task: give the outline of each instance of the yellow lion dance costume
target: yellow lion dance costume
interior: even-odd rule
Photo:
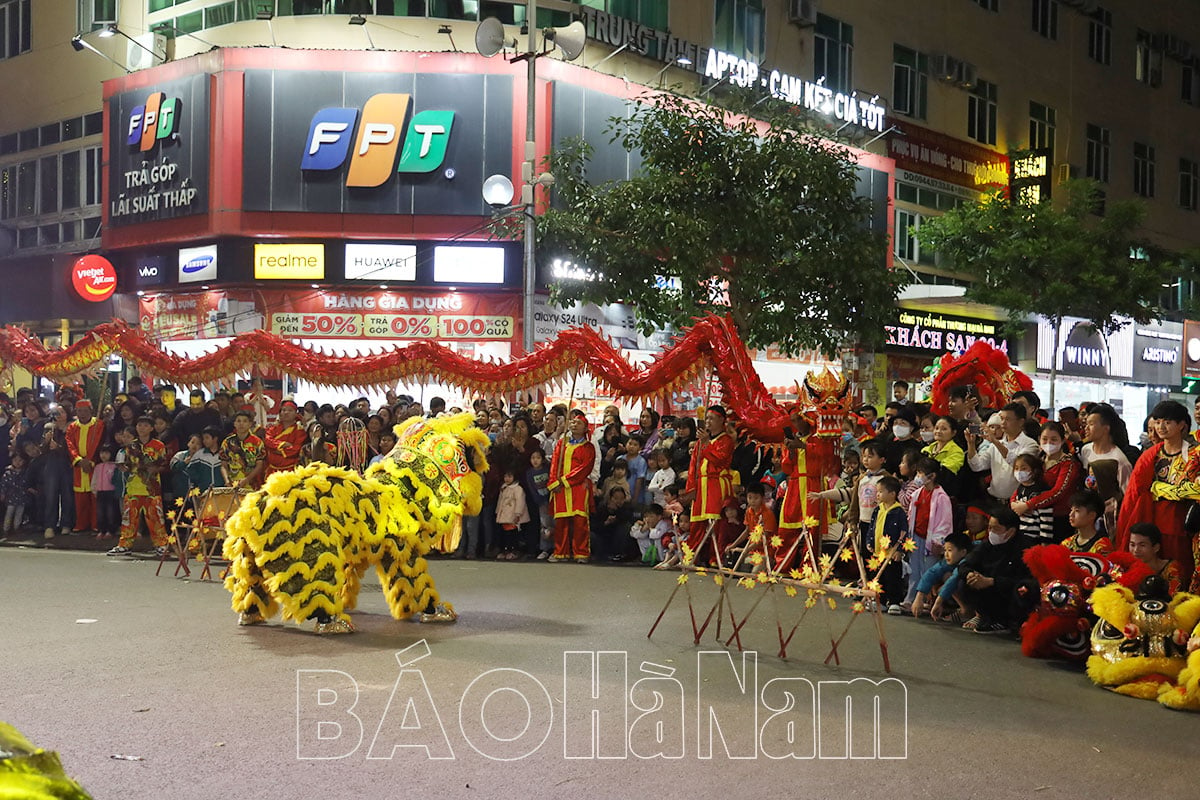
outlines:
[[[285,620],[317,620],[316,633],[346,633],[354,630],[347,612],[355,607],[362,576],[368,566],[375,565],[391,614],[399,620],[419,613],[421,621],[453,621],[456,617],[451,606],[441,603],[424,557],[433,547],[449,552],[456,547],[462,516],[479,514],[488,437],[475,427],[472,414],[434,419],[411,418],[396,425],[397,446],[362,476],[350,470],[317,464],[270,476],[263,489],[248,496],[227,523],[223,554],[232,563],[225,583],[242,626],[263,623],[281,609]]]
[[[1099,619],[1092,630],[1092,654],[1087,663],[1087,675],[1097,684],[1118,693],[1159,702],[1168,707],[1183,710],[1200,711],[1200,621],[1200,597],[1182,591],[1168,600],[1158,596],[1140,596],[1124,586],[1114,584],[1094,590],[1090,602]]]

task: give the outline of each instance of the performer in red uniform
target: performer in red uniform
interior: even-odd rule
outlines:
[[[707,410],[704,426],[697,432],[697,441],[688,473],[685,491],[691,500],[691,527],[687,540],[687,545],[695,551],[695,564],[711,564],[714,558],[711,537],[707,543],[703,541],[710,524],[720,519],[725,499],[733,494],[730,472],[733,453],[736,446],[735,439],[726,432],[726,413],[723,407],[715,404]],[[698,551],[704,542],[703,553]]]
[[[554,517],[554,553],[549,560],[559,562],[571,559],[585,563],[590,559],[590,533],[589,518],[592,502],[592,483],[590,477],[596,458],[596,448],[588,436],[588,422],[581,411],[573,410],[568,425],[568,435],[560,438],[554,448],[548,484],[552,512]]]
[[[1150,424],[1154,426],[1161,441],[1143,453],[1134,466],[1120,509],[1116,550],[1128,550],[1131,525],[1143,522],[1155,523],[1162,535],[1161,556],[1178,564],[1183,589],[1200,590],[1200,583],[1191,583],[1196,561],[1191,539],[1185,527],[1185,520],[1192,501],[1200,499],[1200,449],[1189,447],[1186,437],[1192,420],[1185,406],[1175,401],[1160,402],[1152,411]]]
[[[782,468],[786,476],[786,490],[784,496],[778,504],[778,534],[783,543],[776,549],[776,571],[783,573],[801,561],[796,558],[807,545],[819,549],[820,542],[796,543],[804,528],[804,521],[810,517],[808,506],[808,475],[807,454],[804,440],[811,432],[811,426],[803,417],[800,408],[796,406],[790,410],[791,430],[786,430],[782,458]]]
[[[306,431],[298,422],[298,405],[291,399],[282,401],[276,423],[267,427],[264,433],[267,457],[266,477],[278,472],[291,470],[298,466],[302,449],[307,439]]]
[[[74,532],[94,530],[96,525],[95,495],[92,491],[91,474],[98,457],[98,452],[105,433],[104,422],[93,417],[92,403],[86,399],[82,399],[75,404],[77,419],[68,425],[65,436],[68,451],[73,467],[74,498],[76,514]]]

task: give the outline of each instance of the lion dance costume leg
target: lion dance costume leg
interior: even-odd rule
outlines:
[[[392,453],[361,476],[353,471],[317,464],[271,476],[262,490],[248,496],[228,522],[224,554],[232,563],[226,582],[241,625],[258,624],[282,610],[284,619],[317,620],[317,633],[352,632],[349,613],[355,606],[362,575],[370,565],[376,568],[391,614],[399,620],[419,613],[424,622],[454,620],[453,608],[441,602],[424,557],[433,547],[452,552],[459,517],[479,513],[487,436],[475,428],[471,414],[435,420],[409,419],[396,426],[398,442]]]

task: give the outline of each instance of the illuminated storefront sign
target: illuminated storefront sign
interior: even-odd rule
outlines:
[[[1003,333],[1003,323],[915,310],[898,309],[895,324],[885,326],[885,345],[888,349],[903,352],[945,353],[950,352],[962,352],[978,341],[985,341],[1006,353],[1009,353],[1009,344]]]
[[[1026,205],[1035,205],[1051,198],[1052,185],[1053,150],[1048,148],[1026,152],[1012,156],[1009,184],[1011,197],[1016,201]]]
[[[254,278],[262,280],[319,280],[325,278],[325,253],[323,244],[254,244]]]
[[[71,270],[72,286],[79,297],[90,302],[102,302],[110,298],[116,290],[117,276],[114,266],[104,257],[97,255],[86,255],[77,259],[73,264]]]
[[[407,282],[414,281],[416,277],[417,249],[415,245],[347,243],[345,247],[345,279],[350,280],[367,280],[377,282],[402,281]]]
[[[217,279],[218,271],[217,245],[208,245],[200,247],[179,249],[178,258],[178,282],[185,283],[213,281]]]
[[[1007,189],[1009,185],[1009,159],[1004,154],[907,122],[892,120],[899,133],[888,138],[888,155],[896,161],[897,170],[906,170],[970,189],[976,192]]]

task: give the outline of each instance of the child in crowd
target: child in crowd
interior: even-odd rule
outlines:
[[[625,491],[628,496],[629,491],[628,470],[627,461],[623,458],[618,458],[613,465],[611,474],[603,480],[601,484],[599,497],[604,498],[608,497],[613,487],[620,485]]]
[[[523,488],[516,481],[512,470],[504,472],[496,508],[496,523],[503,532],[501,550],[496,556],[497,560],[516,560],[518,556],[516,551],[520,538],[520,526],[530,521]]]
[[[1110,553],[1113,549],[1113,544],[1104,531],[1097,529],[1097,522],[1103,513],[1104,505],[1098,494],[1090,490],[1083,490],[1071,497],[1069,521],[1074,531],[1073,535],[1064,540],[1062,544],[1073,552],[1088,553],[1103,555]]]
[[[745,528],[743,520],[743,509],[736,498],[732,497],[726,499],[722,509],[722,518],[713,529],[717,540],[717,550],[722,553],[726,552],[729,546],[743,535]]]
[[[665,569],[680,565],[682,558],[682,552],[678,542],[686,540],[690,530],[690,516],[685,512],[680,512],[673,517],[670,534],[665,534],[662,538],[662,552],[663,560],[653,568],[658,569]]]
[[[26,474],[29,499],[27,509],[31,522],[40,528],[42,516],[39,500],[42,494],[48,462],[48,455],[36,442],[27,440],[23,446],[27,462]]]
[[[939,561],[927,569],[918,584],[917,591],[912,607],[913,617],[920,617],[927,610],[934,621],[945,620],[953,624],[960,624],[970,617],[970,612],[960,606],[958,610],[951,613],[947,612],[948,607],[957,600],[954,596],[958,586],[958,566],[973,547],[973,541],[966,533],[954,533],[947,536],[943,546],[943,556]],[[937,589],[937,597],[929,608],[929,598]],[[987,522],[985,516],[985,532]]]
[[[670,466],[669,458],[664,450],[653,450],[650,455],[650,462],[655,470],[652,475],[647,486],[650,496],[650,501],[665,508],[666,502],[664,490],[676,482],[676,474]]]
[[[671,524],[664,518],[662,506],[656,503],[651,503],[647,508],[642,518],[634,523],[630,531],[630,536],[636,540],[644,563],[657,563],[662,550],[662,541],[664,536],[670,537]]]
[[[778,524],[773,511],[765,505],[765,489],[759,482],[746,487],[747,506],[743,521],[743,529],[740,535],[724,548],[726,559],[736,563],[741,558],[743,565],[748,561],[752,566],[750,571],[757,572],[775,570],[778,555],[771,543],[772,538],[777,536]],[[758,536],[758,542],[751,542],[752,536]]]
[[[390,430],[385,430],[380,433],[379,440],[379,448],[377,454],[371,457],[368,463],[368,466],[372,465],[381,461],[395,448],[397,440],[394,432]]]
[[[648,468],[646,460],[641,454],[645,441],[643,436],[635,433],[630,435],[625,443],[625,460],[627,472],[628,489],[630,501],[636,509],[646,504],[645,491],[648,480]]]
[[[591,529],[593,544],[593,554],[600,558],[605,557],[612,562],[623,562],[626,558],[629,533],[634,518],[625,483],[619,483],[612,486],[603,503],[592,516]]]
[[[99,462],[94,465],[91,479],[92,489],[96,496],[97,539],[112,539],[119,529],[121,512],[115,484],[116,470],[113,447],[104,444],[98,451]]]
[[[1096,492],[1105,506],[1101,520],[1104,532],[1110,537],[1116,534],[1118,513],[1123,497],[1119,481],[1120,462],[1110,459],[1090,461],[1084,483],[1086,488]]]
[[[552,534],[553,530],[553,517],[550,509],[548,484],[549,476],[549,467],[543,451],[535,450],[530,453],[530,466],[526,475],[526,483],[531,489],[534,503],[538,511],[538,521],[540,533],[538,560],[546,560],[553,550]]]
[[[10,465],[0,479],[0,499],[6,506],[3,522],[3,532],[7,534],[19,528],[23,521],[25,508],[31,497],[28,482],[26,457],[22,452],[14,452]]]
[[[942,556],[942,545],[946,537],[953,532],[953,507],[948,493],[939,485],[940,465],[933,458],[921,458],[917,465],[915,481],[919,489],[912,501],[908,515],[909,529],[916,546],[909,555],[909,583],[908,592],[901,610],[910,610],[915,599],[918,585],[926,569]]]
[[[901,615],[903,611],[901,604],[905,598],[906,588],[903,582],[903,550],[898,546],[908,533],[908,519],[898,497],[902,485],[900,480],[890,475],[886,475],[878,481],[876,488],[878,503],[872,513],[872,535],[867,542],[867,553],[882,555],[892,550],[879,575],[882,592],[880,602],[889,615]],[[883,546],[886,537],[888,546]]]
[[[965,533],[973,544],[987,539],[987,528],[990,515],[979,506],[969,506],[966,510],[964,518]]]
[[[1147,566],[1154,574],[1163,578],[1168,587],[1168,593],[1172,596],[1179,592],[1181,587],[1181,578],[1178,566],[1175,561],[1161,557],[1162,534],[1158,527],[1152,523],[1134,523],[1129,530],[1129,551]]]
[[[919,488],[916,483],[916,466],[922,457],[920,451],[914,448],[904,450],[899,463],[899,476],[902,482],[902,486],[898,495],[898,500],[907,514],[911,505],[912,499]]]
[[[1013,464],[1013,475],[1019,484],[1010,499],[1010,503],[1026,503],[1032,498],[1047,491],[1049,487],[1045,483],[1042,476],[1043,470],[1042,462],[1037,454],[1023,453],[1017,456]],[[1051,506],[1037,509],[1032,509],[1020,516],[1019,534],[1031,544],[1051,543],[1053,539],[1053,510]]]
[[[678,483],[664,487],[663,491],[664,495],[665,503],[663,503],[664,513],[668,519],[675,520],[683,515],[683,508],[680,495],[683,490],[683,486]]]

